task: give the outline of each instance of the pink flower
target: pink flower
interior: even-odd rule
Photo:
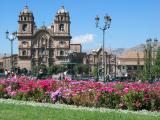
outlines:
[[[6,90],[9,94],[11,91],[11,87],[10,84],[7,88],[6,86]]]
[[[114,91],[114,88],[107,88],[106,92],[107,91],[110,93]]]
[[[126,87],[123,91],[125,92],[123,93],[128,93],[129,92],[129,88]]]
[[[16,96],[17,94],[17,92],[16,91],[12,91],[11,93],[10,91],[10,96]]]

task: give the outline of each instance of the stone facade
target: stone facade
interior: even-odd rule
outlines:
[[[79,52],[77,53],[82,52],[82,48],[80,44],[72,44],[74,43],[70,44],[70,49],[74,52]]]
[[[38,66],[40,65],[49,66],[53,64],[60,64],[65,62],[69,62],[69,59],[68,54],[71,52],[75,52],[80,53],[81,51],[81,44],[72,44],[70,43],[72,36],[71,38],[70,29],[70,17],[69,12],[65,10],[63,6],[58,10],[52,23],[51,27],[49,28],[43,25],[41,28],[37,29],[34,19],[33,13],[31,12],[27,6],[25,6],[24,10],[20,13],[18,22],[19,26],[18,32],[19,50],[19,55],[18,66],[21,68],[26,68],[30,71],[32,66]]]
[[[101,75],[102,63],[102,59],[103,53],[102,48],[98,48],[100,49],[94,50],[89,54],[87,56],[87,63],[89,64],[90,68],[90,72],[92,72],[94,68],[94,67],[98,67],[98,69],[100,72]],[[116,74],[117,65],[116,60],[116,56],[105,51],[104,54],[104,60],[105,68],[106,68],[104,72],[105,72],[105,76],[106,75],[116,76],[117,72]]]
[[[13,54],[11,59],[11,56],[5,56],[2,58],[3,64],[3,68],[9,70],[11,69],[11,63],[12,65],[11,60],[12,58],[13,62],[12,60],[13,64],[13,68],[17,68],[18,66],[18,55],[17,54]]]

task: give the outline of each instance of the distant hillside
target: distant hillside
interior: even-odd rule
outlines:
[[[117,56],[119,56],[126,50],[128,49],[122,48],[115,48],[117,49],[112,49],[111,53]]]
[[[144,49],[144,44],[139,44],[141,45],[138,45],[134,47],[128,49],[128,50],[135,51],[143,51]]]
[[[112,50],[112,53],[118,56],[120,56],[123,52],[128,51],[138,51],[136,52],[141,51],[145,50],[144,49],[144,44],[141,44],[134,47],[130,48],[117,48]],[[157,47],[160,47],[160,42],[158,42],[157,45]]]

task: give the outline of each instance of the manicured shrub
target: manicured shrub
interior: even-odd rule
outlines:
[[[142,109],[144,100],[144,92],[142,91],[138,91],[138,92],[134,90],[129,91],[127,94],[125,94],[123,98],[124,98],[124,102],[128,109],[131,110],[138,110]]]
[[[119,108],[120,101],[121,97],[120,95],[112,91],[112,92],[105,91],[101,91],[100,95],[98,95],[97,101],[97,105],[100,106],[110,108]]]

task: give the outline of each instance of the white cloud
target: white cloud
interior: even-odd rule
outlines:
[[[81,35],[73,37],[72,42],[75,43],[88,43],[93,42],[94,38],[94,35],[92,34],[84,34],[86,35]]]

